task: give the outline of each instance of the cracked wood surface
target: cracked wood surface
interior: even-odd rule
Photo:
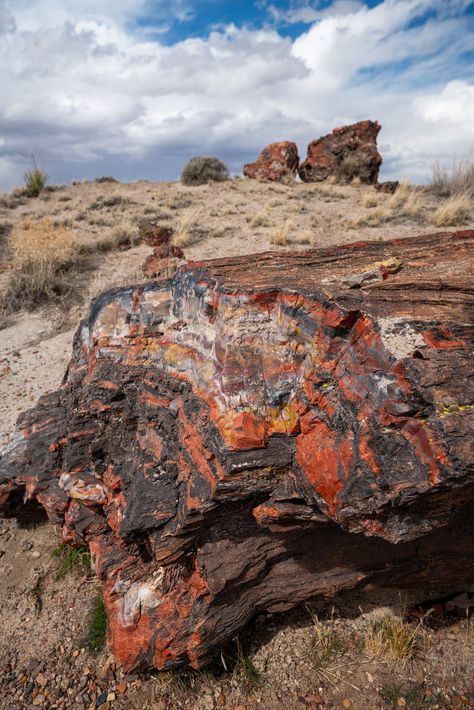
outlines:
[[[153,666],[165,669],[185,662],[201,666],[260,609],[283,610],[309,598],[364,584],[451,589],[474,580],[472,502],[474,497],[473,230],[294,253],[279,252],[187,264],[170,280],[112,290],[97,298],[75,336],[72,358],[60,390],[42,397],[36,408],[20,416],[16,437],[0,458],[0,504],[9,514],[24,493],[41,504],[69,542],[89,544],[102,585],[108,614],[110,647],[126,668]]]

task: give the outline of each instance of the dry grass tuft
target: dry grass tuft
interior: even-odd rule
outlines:
[[[468,194],[471,198],[474,197],[474,160],[464,159],[466,160],[454,160],[450,170],[438,162],[433,165],[431,186],[434,193],[440,197],[447,197],[460,194]]]
[[[262,227],[266,227],[270,226],[270,222],[268,216],[266,212],[262,212],[257,214],[250,218],[250,223],[251,227],[255,228]]]
[[[423,648],[424,642],[419,624],[413,629],[402,617],[389,613],[381,619],[370,622],[364,637],[364,648],[366,653],[373,658],[382,658],[392,660],[408,660],[412,658]]]
[[[10,248],[17,261],[21,264],[29,262],[68,262],[79,250],[79,243],[74,231],[64,224],[55,222],[50,219],[44,219],[36,222],[25,222],[14,229],[10,237]]]
[[[296,234],[292,240],[293,243],[298,244],[313,244],[313,233],[309,230],[305,230]]]
[[[351,220],[347,222],[347,227],[352,228],[363,227],[367,226],[373,228],[378,227],[382,224],[388,222],[393,216],[392,211],[387,209],[384,207],[378,207],[372,209],[361,217],[355,220]]]
[[[368,208],[372,208],[377,206],[378,202],[378,198],[377,194],[373,191],[369,191],[364,194],[363,201],[363,203],[364,207]]]
[[[10,247],[17,265],[10,275],[2,299],[4,310],[8,313],[16,311],[23,307],[31,310],[49,301],[64,301],[72,297],[79,298],[79,293],[71,278],[71,269],[76,266],[81,259],[79,244],[74,231],[64,224],[54,222],[48,218],[34,222],[24,223],[14,229],[10,237]]]
[[[401,180],[396,190],[393,194],[389,199],[387,203],[388,207],[392,209],[396,209],[402,207],[408,199],[410,192],[410,183],[406,180]]]
[[[189,245],[195,241],[195,232],[198,220],[202,210],[194,208],[189,210],[182,215],[174,232],[172,240],[173,245],[182,248]]]
[[[72,298],[79,300],[80,296],[76,286],[72,282],[70,271],[70,264],[45,259],[36,261],[31,260],[23,262],[19,268],[12,271],[9,277],[5,291],[2,297],[4,311],[7,315],[22,308],[32,310],[50,301],[59,301],[64,303],[66,299]]]
[[[439,227],[446,226],[453,226],[462,224],[466,222],[470,219],[472,207],[472,198],[467,192],[459,194],[454,194],[442,203],[436,210],[433,215],[432,220],[435,225]]]
[[[321,621],[316,613],[310,607],[306,607],[312,619],[312,631],[308,656],[315,669],[321,671],[335,656],[342,655],[347,651],[346,646],[343,639],[335,628],[334,617]]]
[[[291,234],[294,229],[294,225],[291,221],[287,220],[281,223],[269,236],[269,242],[275,245],[282,246],[287,244],[292,241]]]
[[[400,211],[400,216],[409,218],[415,220],[424,219],[423,215],[423,211],[421,201],[419,198],[419,193],[415,190],[411,190]]]

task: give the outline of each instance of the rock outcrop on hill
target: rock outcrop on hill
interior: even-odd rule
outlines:
[[[50,519],[62,527],[64,541],[89,544],[106,601],[111,649],[126,669],[148,666],[167,669],[185,662],[199,668],[259,610],[283,611],[311,597],[335,595],[341,589],[372,585],[458,591],[474,581],[474,404],[473,311],[474,230],[292,253],[276,252],[187,264],[170,280],[111,290],[98,297],[75,335],[72,358],[60,390],[43,396],[36,407],[19,418],[16,438],[0,458],[0,507],[13,508],[25,496],[43,505]]]
[[[280,181],[286,178],[295,176],[299,163],[299,159],[297,147],[295,143],[287,141],[282,141],[270,144],[262,151],[254,163],[246,164],[243,169],[244,175],[250,178],[255,178],[273,181]]]
[[[333,175],[341,182],[350,182],[354,177],[359,178],[364,183],[376,183],[382,159],[377,149],[377,136],[382,126],[378,122],[367,120],[354,124],[334,129],[330,134],[311,142],[308,146],[307,159],[299,166],[298,171],[301,180],[305,182],[320,182]]]

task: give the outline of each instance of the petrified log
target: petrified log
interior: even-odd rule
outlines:
[[[307,157],[297,170],[303,182],[319,182],[333,175],[337,176],[339,180],[349,182],[356,176],[364,183],[376,183],[382,159],[377,149],[377,136],[381,128],[380,124],[375,121],[366,120],[350,125],[344,126],[334,129],[332,133],[311,142],[308,146]]]
[[[255,162],[244,165],[243,172],[246,177],[274,181],[281,181],[286,178],[295,176],[299,163],[298,149],[294,142],[286,141],[281,141],[270,144],[263,149]]]
[[[200,667],[259,610],[285,610],[310,597],[335,594],[340,589],[373,585],[455,592],[474,581],[473,541],[474,459],[473,259],[474,230],[386,242],[370,242],[296,253],[272,253],[186,264],[173,279],[108,291],[95,300],[75,336],[72,358],[60,390],[42,397],[36,407],[19,418],[17,435],[0,460],[0,502],[5,508],[23,495],[38,500],[62,530],[65,541],[89,543],[107,605],[110,647],[125,668],[149,666],[167,668],[186,662]]]

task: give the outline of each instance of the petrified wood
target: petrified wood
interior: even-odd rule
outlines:
[[[377,137],[382,126],[376,121],[365,120],[354,124],[340,127],[335,129],[329,134],[311,142],[308,146],[307,157],[297,169],[302,182],[319,182],[333,175],[342,180],[349,181],[358,176],[363,183],[376,183],[380,167],[382,163],[382,158],[377,148]]]
[[[259,610],[285,610],[310,597],[335,595],[341,589],[374,585],[456,592],[474,581],[473,540],[474,459],[473,258],[474,230],[386,242],[370,242],[296,253],[271,253],[187,264],[170,280],[108,291],[95,300],[75,336],[72,358],[60,390],[42,397],[36,407],[19,418],[17,436],[0,460],[0,504],[7,508],[24,494],[39,501],[70,543],[88,543],[106,600],[111,648],[125,668],[152,666],[167,668],[186,662],[200,667]]]

